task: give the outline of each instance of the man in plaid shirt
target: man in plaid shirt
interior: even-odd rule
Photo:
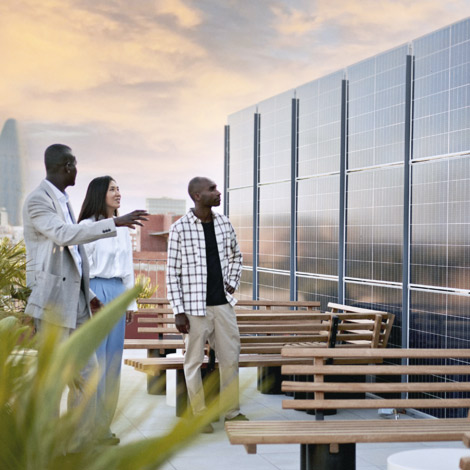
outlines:
[[[184,372],[190,401],[194,415],[205,411],[205,403],[200,368],[204,358],[204,350],[207,340],[215,350],[219,364],[221,387],[222,391],[229,386],[234,390],[233,404],[226,415],[225,420],[247,420],[245,416],[240,413],[238,391],[238,363],[240,351],[240,337],[235,313],[233,307],[237,300],[232,296],[239,284],[242,266],[242,257],[233,227],[227,217],[212,211],[212,207],[220,205],[221,194],[212,180],[202,177],[195,177],[189,182],[188,191],[196,206],[171,226],[169,235],[167,269],[167,295],[175,316],[175,326],[184,335],[186,350],[184,364]],[[210,423],[202,431],[208,433],[214,432]]]

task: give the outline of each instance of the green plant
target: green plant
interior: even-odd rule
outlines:
[[[145,470],[156,469],[182,446],[198,433],[201,427],[210,422],[222,409],[217,406],[210,406],[207,415],[180,420],[173,429],[164,437],[143,440],[116,447],[100,447],[98,453],[91,435],[85,447],[79,453],[65,454],[71,443],[75,442],[85,403],[60,415],[56,411],[66,385],[72,381],[87,360],[121,316],[126,307],[140,292],[140,287],[135,287],[104,307],[99,313],[78,329],[66,341],[60,342],[56,328],[52,327],[44,330],[36,341],[38,348],[37,356],[32,363],[30,356],[21,352],[31,347],[32,343],[24,333],[28,327],[22,326],[16,317],[7,317],[0,321],[0,469],[5,470]],[[92,383],[86,393],[94,393]]]
[[[135,281],[137,285],[141,285],[142,289],[139,295],[139,299],[147,299],[152,297],[158,289],[158,285],[152,286],[150,277],[146,276],[142,274],[139,274]],[[140,308],[152,308],[153,306],[149,304],[140,304]]]
[[[7,237],[0,240],[0,318],[11,315],[22,318],[26,301],[31,290],[26,285],[26,253],[24,243],[20,242],[14,245]]]

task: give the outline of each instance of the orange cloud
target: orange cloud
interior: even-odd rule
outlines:
[[[186,189],[168,181],[186,181],[193,173],[217,171],[220,177],[211,176],[221,182],[223,146],[223,127],[229,114],[426,33],[462,17],[468,12],[465,0],[450,0],[444,3],[433,0],[356,0],[280,1],[246,2],[242,10],[237,2],[163,0],[132,2],[132,9],[127,0],[100,2],[93,0],[9,0],[0,3],[0,62],[3,66],[0,84],[0,120],[13,117],[30,124],[36,134],[28,137],[31,156],[40,162],[43,148],[51,140],[70,140],[83,155],[95,156],[83,165],[93,164],[91,171],[105,171],[111,161],[124,165],[123,175],[143,194],[158,187],[161,195],[177,196]],[[128,158],[146,168],[145,174],[135,176],[128,168]]]

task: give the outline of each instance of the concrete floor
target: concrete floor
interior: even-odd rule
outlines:
[[[230,445],[225,433],[223,420],[214,424],[215,431],[212,435],[202,434],[162,466],[164,470],[299,470],[299,445],[260,445],[256,455],[247,455],[243,446]],[[174,406],[168,405],[166,396],[147,395],[146,390],[146,376],[123,364],[119,409],[112,429],[121,439],[123,444],[136,440],[163,435],[170,430],[177,420]],[[262,395],[256,389],[256,369],[241,369],[241,382],[243,389],[240,399],[242,411],[252,420],[309,420],[313,417],[305,413],[291,410],[282,410],[281,403],[285,395]],[[387,470],[387,456],[405,450],[444,447],[464,448],[462,442],[445,442],[441,443],[418,443],[357,444],[357,470]],[[368,417],[377,418],[377,412],[373,410],[357,411],[340,411],[336,416],[329,416],[325,419],[362,419]],[[125,350],[125,357],[146,357],[146,350]],[[444,470],[455,470],[447,465]],[[406,416],[400,419],[411,419]]]

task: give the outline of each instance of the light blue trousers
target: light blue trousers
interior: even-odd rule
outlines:
[[[97,403],[96,424],[102,431],[105,436],[111,436],[110,426],[116,411],[119,394],[121,366],[123,351],[125,331],[125,314],[122,317],[98,348],[96,354],[101,374],[97,389]],[[90,287],[103,304],[107,304],[124,292],[125,288],[121,279],[117,278],[106,279],[102,278],[92,278],[90,281]]]

